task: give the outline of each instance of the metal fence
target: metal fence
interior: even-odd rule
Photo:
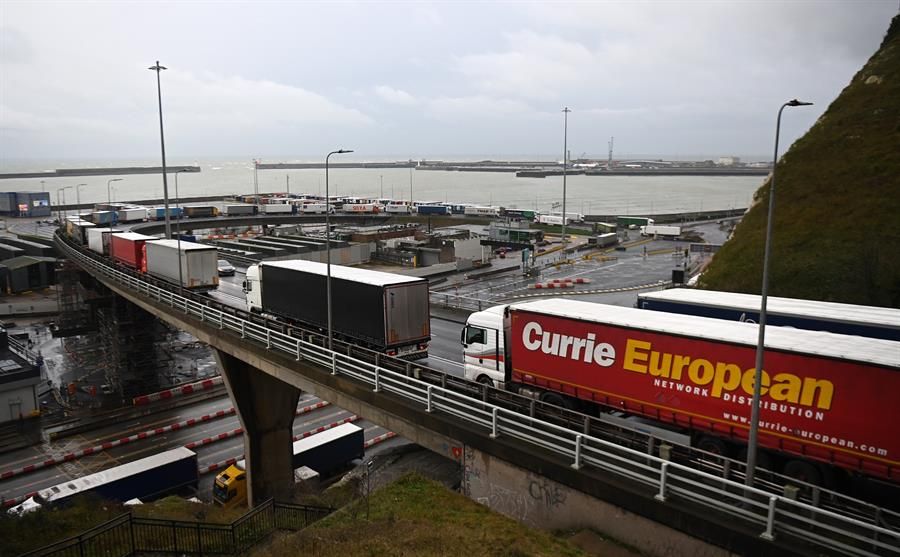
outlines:
[[[310,362],[329,370],[333,374],[347,376],[369,386],[376,392],[390,393],[419,405],[425,413],[439,412],[475,426],[491,437],[508,437],[522,444],[552,452],[586,474],[623,479],[653,489],[660,504],[676,500],[690,503],[705,513],[729,517],[736,529],[758,532],[763,539],[773,540],[779,537],[803,541],[830,553],[853,555],[900,555],[900,532],[885,528],[720,477],[535,418],[497,406],[479,399],[356,359],[207,306],[118,270],[77,250],[60,240],[71,257],[87,268],[140,294],[183,313],[185,317],[203,322],[296,360]]]
[[[119,516],[84,533],[22,555],[21,557],[124,557],[131,555],[151,553],[205,555],[237,555],[241,554],[276,530],[300,530],[334,512],[332,508],[274,502],[270,499],[230,524],[220,524],[135,517],[130,513]]]

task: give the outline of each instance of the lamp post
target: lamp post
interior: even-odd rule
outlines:
[[[180,203],[180,197],[178,187],[178,174],[186,171],[186,169],[182,169],[177,171],[174,173],[175,183],[176,207],[179,209],[176,218],[176,227],[177,243],[178,259],[179,281],[179,288],[183,290],[182,260],[180,222],[181,218]]]
[[[64,225],[63,205],[65,204],[65,195],[64,193],[66,189],[71,189],[73,186],[65,186],[56,190],[57,198],[58,214],[58,218],[61,226]],[[60,192],[62,192],[62,203],[60,203]]]
[[[110,179],[107,181],[108,197],[108,204],[111,204],[111,182],[115,182],[124,180],[121,178],[113,178],[115,179]]]
[[[566,106],[562,111],[564,114],[564,142],[563,175],[563,189],[562,212],[562,227],[561,231],[562,235],[562,257],[566,258],[566,248],[567,244],[566,239],[566,223],[567,219],[566,210],[567,158],[567,117],[571,110]]]
[[[45,181],[43,180],[40,181],[42,189],[41,191],[43,192],[47,191],[45,189]]]
[[[331,264],[330,241],[330,213],[331,211],[329,189],[329,159],[331,155],[350,153],[355,152],[352,150],[339,149],[328,153],[326,157],[325,165],[326,175],[325,185],[326,209],[325,213],[326,227],[326,270],[327,326],[328,349],[332,350],[332,306],[331,283]]]
[[[76,217],[78,214],[79,209],[80,211],[80,187],[87,186],[87,184],[83,183],[75,185],[76,197]]]
[[[160,71],[168,69],[159,64],[159,61],[156,61],[156,65],[148,68],[150,70],[156,72],[157,76],[158,102],[159,111],[160,133],[161,150],[164,205],[165,234],[167,238],[171,239],[171,227],[169,215],[168,189],[167,186],[167,174],[164,139],[163,120],[161,98]]]
[[[745,484],[749,486],[753,484],[757,455],[758,433],[762,374],[764,362],[764,353],[765,331],[767,316],[768,273],[772,232],[775,194],[775,181],[781,118],[784,107],[792,107],[812,105],[812,103],[794,99],[783,104],[779,109],[777,118],[773,164],[770,188],[763,265],[758,341],[756,349],[754,386],[751,410],[750,427],[748,442]]]

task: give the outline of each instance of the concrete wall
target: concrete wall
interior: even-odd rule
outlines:
[[[355,244],[341,248],[333,248],[331,251],[331,263],[339,265],[352,265],[369,261],[374,250],[373,244]],[[299,259],[326,263],[326,252],[322,250],[307,253],[267,258],[266,261],[293,260]]]
[[[20,413],[22,418],[30,418],[37,409],[36,381],[29,379],[8,384],[0,385],[0,423],[20,419]]]
[[[477,261],[483,260],[482,259],[485,249],[480,243],[480,240],[476,238],[472,238],[465,240],[454,240],[455,252],[455,257]]]
[[[690,555],[696,557],[726,557],[736,554],[712,545],[556,482],[545,475],[539,475],[467,446],[464,451],[464,475],[462,481],[462,490],[471,499],[529,526],[546,530],[568,530],[589,528],[635,547],[648,556]]]

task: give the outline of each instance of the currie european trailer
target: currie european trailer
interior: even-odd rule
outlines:
[[[488,383],[551,403],[594,413],[616,411],[674,427],[689,435],[694,447],[738,458],[748,437],[758,328],[752,324],[634,309],[563,299],[549,299],[510,306],[499,306],[470,315],[462,334],[466,379]],[[900,342],[814,331],[774,327],[767,332],[765,368],[762,375],[759,440],[760,466],[814,483],[834,477],[839,470],[900,484],[900,439],[893,426],[900,418]]]
[[[767,325],[782,326],[900,341],[900,309],[768,296],[767,305]],[[637,308],[737,321],[758,322],[762,298],[758,295],[683,288],[676,288],[656,292],[638,293]]]
[[[321,476],[327,476],[345,467],[355,459],[362,459],[365,453],[363,429],[351,423],[345,423],[294,442],[292,448],[292,466],[295,470],[304,466],[314,470]],[[247,500],[245,460],[240,460],[216,476],[213,486],[213,499],[216,504],[229,508],[246,504]]]
[[[427,348],[430,336],[429,293],[427,279],[335,265],[331,265],[332,313],[332,328],[334,336],[390,355],[411,359],[427,357]],[[266,262],[248,267],[244,284],[248,310],[315,327],[325,332],[327,327],[326,264],[311,261],[293,260]]]
[[[109,252],[110,257],[116,261],[144,273],[146,269],[146,260],[144,246],[145,242],[156,240],[154,237],[132,232],[123,232],[121,233],[112,233],[110,237]]]

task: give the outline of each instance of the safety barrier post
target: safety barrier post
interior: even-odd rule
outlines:
[[[492,431],[490,435],[491,438],[498,438],[498,414],[499,408],[495,406],[492,410]]]
[[[583,434],[577,434],[575,437],[575,462],[571,466],[573,469],[578,470],[581,468],[581,450]]]
[[[430,413],[433,411],[432,400],[433,391],[433,387],[432,385],[428,385],[427,390],[427,401],[426,412]]]
[[[375,392],[379,392],[380,390],[380,368],[375,366],[374,387],[373,391]]]
[[[241,329],[240,327],[241,338],[246,338],[246,321],[242,320],[241,321]]]
[[[660,474],[660,484],[659,491],[655,498],[656,499],[663,502],[666,500],[666,496],[667,474],[669,463],[667,462],[663,462],[661,467]]]
[[[266,348],[269,349],[271,348],[271,331],[270,329],[266,329]]]
[[[205,306],[201,305],[200,318],[201,322],[205,322]]]
[[[767,523],[765,532],[761,534],[761,537],[766,540],[770,541],[774,540],[774,532],[773,534],[777,497],[772,495],[769,500]]]
[[[224,329],[224,313],[220,311],[219,312],[219,327],[217,327],[221,330]]]
[[[296,341],[296,361],[300,361],[302,359],[301,354],[301,345],[302,341],[298,338]]]
[[[331,358],[332,375],[337,375],[336,357],[336,353],[332,351]]]

